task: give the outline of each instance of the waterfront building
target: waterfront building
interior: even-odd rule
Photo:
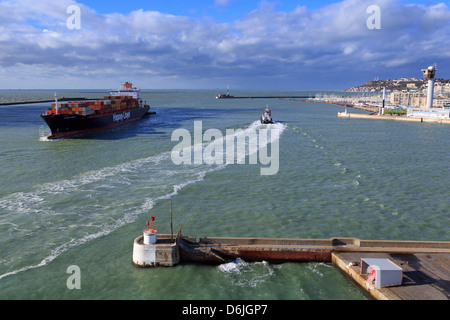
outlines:
[[[393,105],[401,105],[410,106],[416,108],[427,108],[427,96],[421,92],[411,92],[395,91],[390,93],[390,103]],[[433,100],[433,108],[441,108],[447,105],[450,99],[450,95],[447,94],[439,96],[435,96]]]

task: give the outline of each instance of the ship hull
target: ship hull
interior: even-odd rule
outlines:
[[[140,119],[149,114],[150,107],[135,108],[119,111],[96,115],[96,114],[87,116],[74,114],[57,114],[41,115],[41,118],[46,122],[50,129],[52,134],[47,138],[52,140],[65,138],[111,129]]]

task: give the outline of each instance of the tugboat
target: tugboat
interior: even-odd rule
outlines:
[[[105,96],[104,99],[96,100],[70,101],[62,103],[58,101],[55,93],[55,102],[41,117],[47,124],[51,130],[51,135],[47,138],[51,140],[70,137],[88,133],[110,129],[130,122],[138,120],[149,114],[154,114],[154,112],[150,112],[150,105],[144,104],[139,95],[139,89],[126,82],[118,91],[111,91],[109,96]]]
[[[271,111],[268,105],[267,104],[264,110],[263,114],[261,118],[261,123],[264,124],[272,124],[274,123],[272,118],[271,115]]]

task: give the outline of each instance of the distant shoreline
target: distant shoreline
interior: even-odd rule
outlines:
[[[410,91],[418,91],[422,90],[427,87],[427,80],[423,79],[413,78],[401,78],[397,79],[393,79],[377,80],[369,81],[365,84],[360,86],[356,86],[345,90],[347,92],[377,92],[382,91],[384,87],[389,91],[401,91],[405,90]],[[435,86],[440,86],[450,84],[450,79],[436,79]]]

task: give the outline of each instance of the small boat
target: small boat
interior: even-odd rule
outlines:
[[[216,99],[232,99],[235,97],[230,95],[229,87],[227,87],[227,93],[225,94],[219,93],[216,97]]]
[[[271,111],[268,105],[267,104],[262,115],[261,119],[261,123],[264,124],[272,124],[274,123],[272,118],[271,115]]]

